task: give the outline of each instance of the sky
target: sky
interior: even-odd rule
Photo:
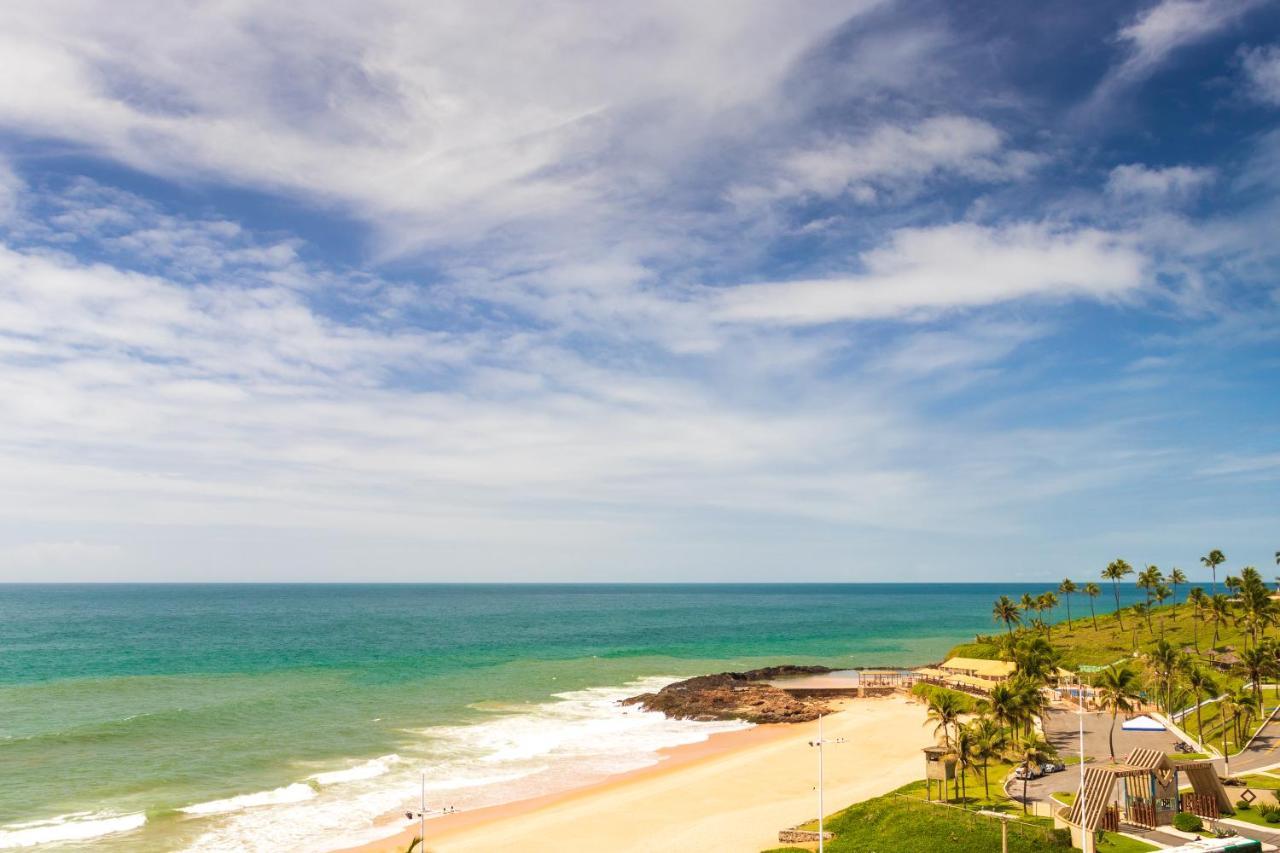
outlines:
[[[1270,575],[1280,546],[1280,2],[1261,0],[1087,0],[1066,4],[908,0],[561,2],[553,0],[319,0],[313,3],[12,0],[0,6],[0,581],[886,581],[1092,579],[1115,557],[1206,576],[1197,559],[1213,547]]]

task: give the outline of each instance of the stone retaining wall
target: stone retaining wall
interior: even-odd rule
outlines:
[[[778,840],[782,843],[815,843],[819,841],[819,833],[814,830],[804,830],[793,828],[781,830],[778,834]],[[822,834],[824,840],[829,841],[834,838],[834,833],[825,830]]]

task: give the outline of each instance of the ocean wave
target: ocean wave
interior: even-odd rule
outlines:
[[[43,820],[9,824],[0,827],[0,849],[15,849],[57,842],[83,841],[109,835],[132,831],[141,828],[146,822],[146,815],[142,813],[122,814],[79,812]]]
[[[178,810],[189,815],[204,816],[230,813],[256,807],[290,804],[312,799],[316,796],[316,791],[311,785],[299,782],[284,787],[197,804]]]
[[[308,780],[323,786],[375,778],[383,775],[390,770],[392,765],[400,761],[401,757],[395,754],[389,754],[362,763],[344,770],[322,772],[309,776]]]
[[[741,722],[700,722],[668,719],[664,715],[618,705],[621,698],[662,688],[675,678],[646,678],[620,686],[561,692],[546,702],[485,708],[487,715],[474,723],[407,730],[396,755],[365,760],[346,769],[317,773],[307,778],[316,788],[300,783],[267,794],[296,791],[297,800],[276,800],[267,808],[246,807],[269,804],[262,794],[217,801],[217,805],[236,805],[235,811],[204,804],[203,814],[219,814],[187,850],[208,853],[232,849],[249,853],[266,853],[323,844],[329,847],[352,846],[384,836],[390,831],[381,816],[417,808],[425,780],[428,811],[450,807],[467,810],[558,792],[659,762],[663,748],[702,741],[717,732],[749,727]]]

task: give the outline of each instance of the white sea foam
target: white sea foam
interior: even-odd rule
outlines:
[[[183,808],[179,811],[191,815],[212,815],[229,813],[251,808],[296,803],[316,797],[316,790],[309,785],[300,782],[276,789],[248,794],[197,804]]]
[[[0,826],[0,849],[16,849],[60,842],[82,841],[138,829],[146,823],[145,813],[120,814],[80,812],[43,820],[9,824]]]
[[[236,809],[205,810],[209,825],[188,850],[203,852],[233,850],[262,853],[321,845],[332,847],[361,843],[387,834],[396,824],[375,823],[375,819],[390,812],[418,808],[422,771],[427,773],[427,803],[429,811],[450,806],[465,810],[556,792],[656,763],[662,748],[702,741],[714,733],[745,727],[743,723],[669,720],[663,715],[620,706],[619,699],[660,688],[674,679],[656,677],[613,688],[598,688],[560,693],[547,703],[490,708],[491,717],[472,724],[434,727],[406,733],[413,738],[394,756],[384,756],[349,767],[316,773],[308,777],[319,789],[300,783],[268,794],[298,790],[298,799],[268,803],[255,794],[217,802],[237,805]]]
[[[375,778],[383,775],[389,771],[392,765],[401,760],[400,755],[392,754],[370,760],[344,770],[324,772],[311,775],[307,778],[322,786]]]

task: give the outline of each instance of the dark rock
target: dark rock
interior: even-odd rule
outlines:
[[[741,672],[731,672],[694,677],[668,685],[656,693],[649,693],[623,700],[623,705],[638,705],[645,710],[659,711],[672,718],[704,721],[738,719],[755,723],[808,722],[831,710],[823,700],[816,698],[800,698],[764,682],[784,677],[826,673],[832,671],[829,667],[782,665]]]

